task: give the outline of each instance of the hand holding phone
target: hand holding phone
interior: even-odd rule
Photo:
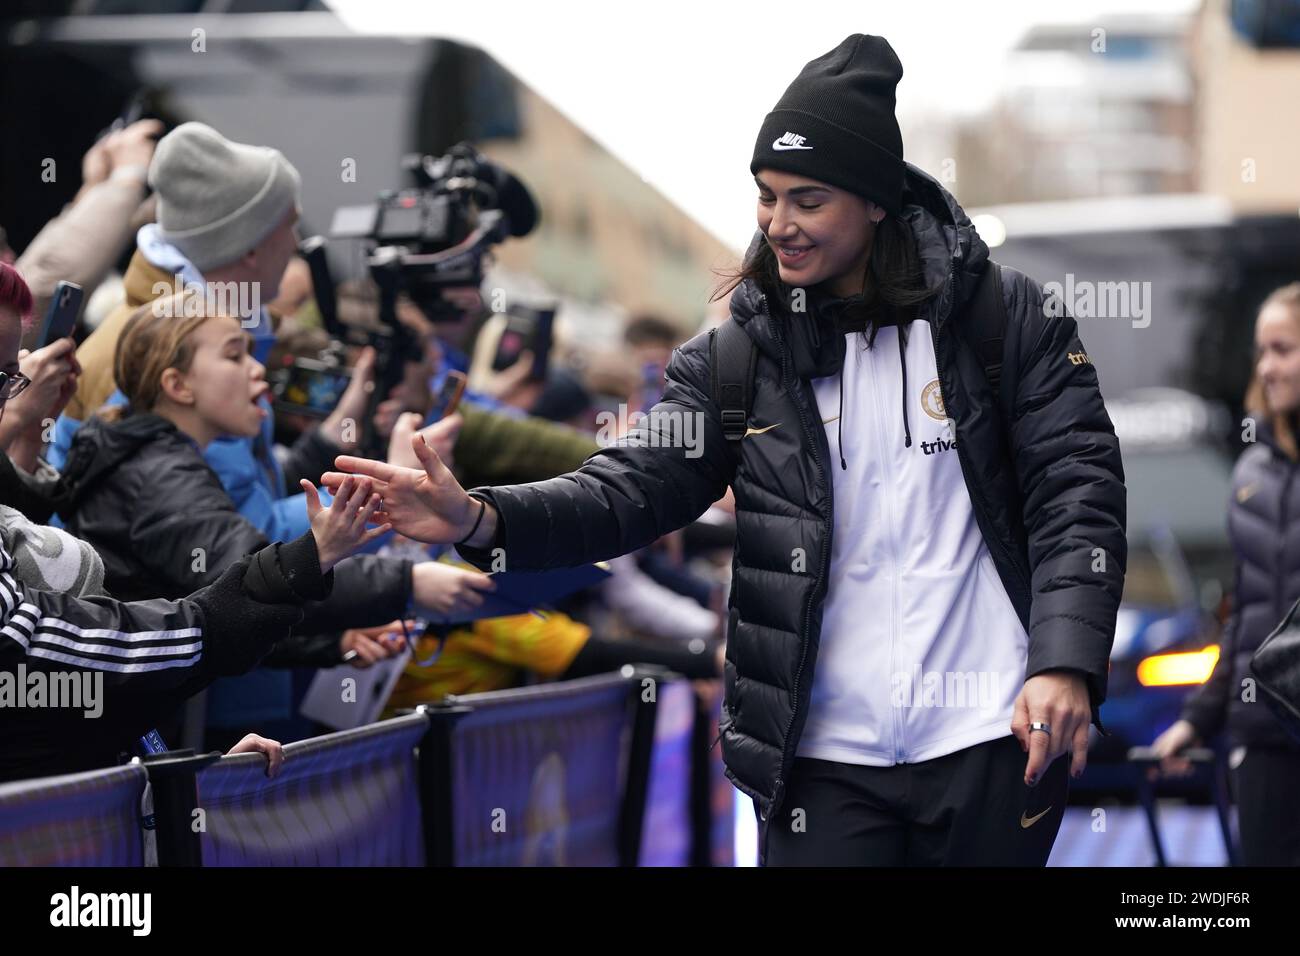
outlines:
[[[427,420],[426,424],[432,424],[454,413],[462,397],[466,384],[467,379],[465,374],[456,370],[449,370],[444,377]]]
[[[43,323],[40,339],[36,348],[41,349],[57,340],[72,335],[84,295],[82,287],[77,284],[64,280],[57,284]]]
[[[464,422],[462,417],[453,413],[422,427],[420,413],[405,413],[399,416],[393,428],[388,447],[387,462],[392,465],[419,470],[424,468],[412,445],[417,435],[436,452],[439,458],[450,468],[454,468],[454,448]]]
[[[533,361],[529,376],[529,380],[540,381],[546,380],[556,308],[530,308],[522,306],[511,306],[492,363],[492,370],[498,372],[511,368],[525,351],[532,351]]]
[[[130,166],[147,168],[151,162],[157,145],[157,141],[166,128],[160,120],[147,118],[133,121],[109,135],[103,143],[103,147],[114,170]]]
[[[5,434],[11,439],[22,435],[27,447],[21,451],[16,444],[9,447],[10,457],[17,461],[35,448],[38,455],[48,438],[44,424],[58,418],[74,393],[81,370],[75,355],[76,345],[70,337],[64,337],[34,351],[23,349],[18,352],[19,368],[30,384],[17,395],[5,402],[2,408]],[[32,469],[24,463],[23,468]]]

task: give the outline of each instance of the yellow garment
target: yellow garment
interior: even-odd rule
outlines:
[[[175,277],[169,272],[152,265],[137,249],[123,278],[126,300],[114,309],[79,347],[76,355],[82,371],[78,379],[76,392],[66,406],[65,412],[69,417],[83,421],[100,408],[116,389],[113,368],[117,343],[127,319],[140,306],[158,298],[158,290],[166,289],[169,293],[174,289]]]
[[[496,690],[520,685],[527,671],[547,679],[558,677],[569,667],[590,636],[590,628],[561,613],[552,612],[541,618],[531,613],[482,620],[450,632],[440,658],[432,666],[422,667],[413,661],[407,665],[390,698],[388,709],[394,710],[437,701],[450,694],[460,695]],[[433,636],[424,636],[416,642],[415,658],[427,660],[437,652],[438,640]]]

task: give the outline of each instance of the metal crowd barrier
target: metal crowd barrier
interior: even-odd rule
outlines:
[[[661,668],[625,667],[621,673],[448,699],[392,720],[285,745],[285,762],[275,780],[266,778],[264,756],[168,753],[103,771],[0,786],[0,865],[147,865],[172,866],[451,865],[724,865],[730,862],[729,786],[723,780],[727,819],[720,825],[709,806],[719,801],[720,761],[706,747],[716,728],[716,701],[700,702],[691,683]]]
[[[1239,853],[1231,826],[1231,800],[1226,759],[1216,750],[1203,747],[1185,749],[1181,755],[1191,763],[1196,773],[1208,774],[1220,831],[1223,837],[1227,866],[1239,866]],[[1127,753],[1127,760],[1137,766],[1138,798],[1146,820],[1157,867],[1169,867],[1170,863],[1161,834],[1158,815],[1157,782],[1148,777],[1148,770],[1158,768],[1160,761],[1153,747],[1131,747]]]
[[[635,865],[639,850],[657,695],[641,704],[643,686],[669,682],[667,672],[625,668],[623,673],[447,699],[418,709],[432,721],[420,754],[421,787],[427,813],[425,837],[429,864],[443,866],[572,866]]]
[[[423,716],[412,715],[285,745],[285,762],[275,780],[265,777],[266,760],[260,753],[223,757],[196,775],[196,807],[203,824],[196,834],[203,866],[422,866],[424,859],[415,749],[429,726]]]
[[[658,689],[652,750],[638,862],[642,866],[665,867],[683,867],[692,865],[694,846],[692,791],[693,757],[696,738],[697,700],[693,686],[687,680],[677,680],[661,685]]]
[[[136,867],[143,865],[141,802],[147,781],[145,769],[137,763],[103,770],[0,785],[0,866],[113,866]]]

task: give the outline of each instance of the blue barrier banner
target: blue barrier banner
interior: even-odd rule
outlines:
[[[456,866],[614,866],[619,864],[619,825],[632,723],[632,696],[640,686],[617,676],[588,678],[556,684],[452,698],[474,710],[457,721],[452,737],[454,862]]]
[[[265,776],[266,758],[259,754],[243,754],[222,759],[197,774],[200,836],[204,866],[423,866],[424,852],[415,751],[429,724],[423,715],[416,714],[286,745],[282,772],[273,781]]]
[[[712,747],[707,756],[710,810],[709,861],[711,866],[729,868],[735,866],[735,803],[737,791],[725,775],[726,768],[722,758],[720,744]],[[714,694],[708,702],[709,722],[706,735],[709,742],[717,740],[719,732],[719,723],[723,702],[723,691],[719,680]]]
[[[141,798],[148,778],[143,768],[135,764],[104,770],[0,785],[0,866],[105,866],[138,867],[143,865]]]
[[[642,866],[683,867],[691,864],[692,840],[691,795],[692,747],[696,711],[695,692],[689,680],[658,683],[655,731],[639,862]]]

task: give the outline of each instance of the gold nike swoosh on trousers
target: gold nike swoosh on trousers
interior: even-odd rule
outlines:
[[[1048,808],[1031,818],[1027,817],[1023,810],[1020,821],[1020,826],[1025,829],[1029,828],[1051,810],[1050,804]]]
[[[747,437],[753,434],[761,434],[778,426],[782,423],[779,422],[772,425],[766,426],[758,429],[750,427],[748,428],[743,437]]]

